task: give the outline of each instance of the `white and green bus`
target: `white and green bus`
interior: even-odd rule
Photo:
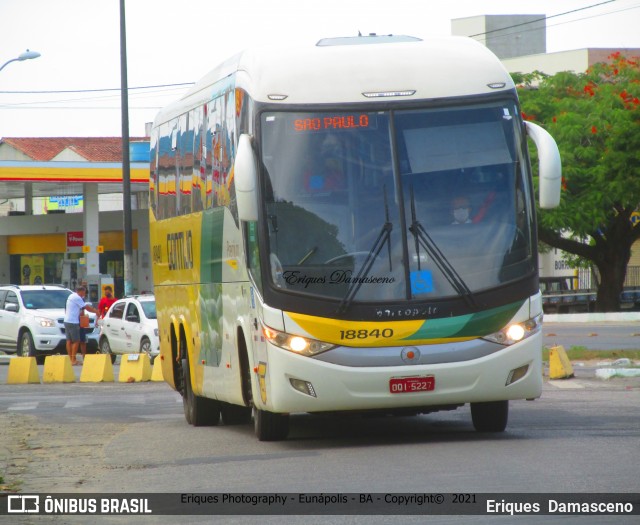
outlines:
[[[507,425],[509,400],[539,398],[542,387],[541,295],[539,289],[534,195],[527,136],[536,146],[539,162],[539,203],[544,209],[559,204],[561,162],[556,144],[546,131],[522,119],[514,83],[498,59],[482,45],[465,38],[371,36],[322,40],[314,46],[247,50],[215,68],[181,99],[158,113],[152,132],[150,215],[154,278],[164,379],[183,395],[186,420],[193,425],[241,424],[253,420],[259,440],[279,440],[288,436],[290,415],[300,413],[423,414],[470,404],[473,426],[479,431],[503,431]]]

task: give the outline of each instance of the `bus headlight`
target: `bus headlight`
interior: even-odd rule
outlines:
[[[313,356],[336,347],[336,345],[296,335],[293,335],[278,331],[268,327],[263,327],[263,333],[266,339],[273,344],[284,349],[300,355]]]
[[[500,344],[508,346],[523,340],[540,331],[542,324],[542,314],[523,322],[509,324],[501,330],[483,337],[483,339],[491,341]]]

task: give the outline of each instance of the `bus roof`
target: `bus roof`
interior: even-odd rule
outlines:
[[[213,98],[228,88],[231,82],[244,89],[255,101],[288,104],[320,104],[355,103],[376,100],[414,100],[473,95],[513,89],[514,85],[511,77],[497,57],[483,45],[467,37],[434,37],[426,39],[375,37],[363,37],[363,42],[370,45],[354,45],[352,41],[342,42],[338,39],[326,39],[313,46],[248,49],[226,61],[204,77],[180,100],[161,111],[156,118],[156,124],[166,121]]]

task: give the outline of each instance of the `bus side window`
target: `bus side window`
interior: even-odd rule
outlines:
[[[178,147],[179,151],[178,170],[177,205],[176,214],[182,215],[191,213],[191,198],[192,186],[193,164],[193,124],[189,112],[180,117],[179,136],[179,143]]]
[[[165,219],[174,215],[170,212],[171,198],[169,189],[172,178],[175,176],[175,151],[172,147],[172,128],[171,123],[163,123],[159,129],[159,143],[158,166],[157,188],[158,200],[157,204],[158,210],[157,215],[158,219]]]
[[[202,197],[204,192],[201,175],[204,171],[204,165],[203,152],[206,148],[204,141],[204,137],[205,131],[203,122],[204,113],[202,108],[197,108],[191,111],[191,122],[194,132],[194,144],[193,149],[194,151],[193,160],[191,203],[192,211],[197,212],[203,210],[203,201]]]

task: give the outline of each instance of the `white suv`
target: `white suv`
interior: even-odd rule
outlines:
[[[72,291],[57,285],[0,285],[0,350],[10,353],[16,353],[21,356],[35,356],[38,364],[42,364],[47,354],[66,354],[66,338],[64,320],[66,301]],[[98,331],[95,325],[95,315],[90,313],[90,326],[87,335],[87,350],[93,353],[97,350]]]
[[[159,343],[155,296],[150,294],[145,295],[126,297],[115,302],[110,308],[104,318],[100,320],[99,353],[110,354],[113,363],[118,355],[136,353],[147,353],[152,363],[159,352]]]

